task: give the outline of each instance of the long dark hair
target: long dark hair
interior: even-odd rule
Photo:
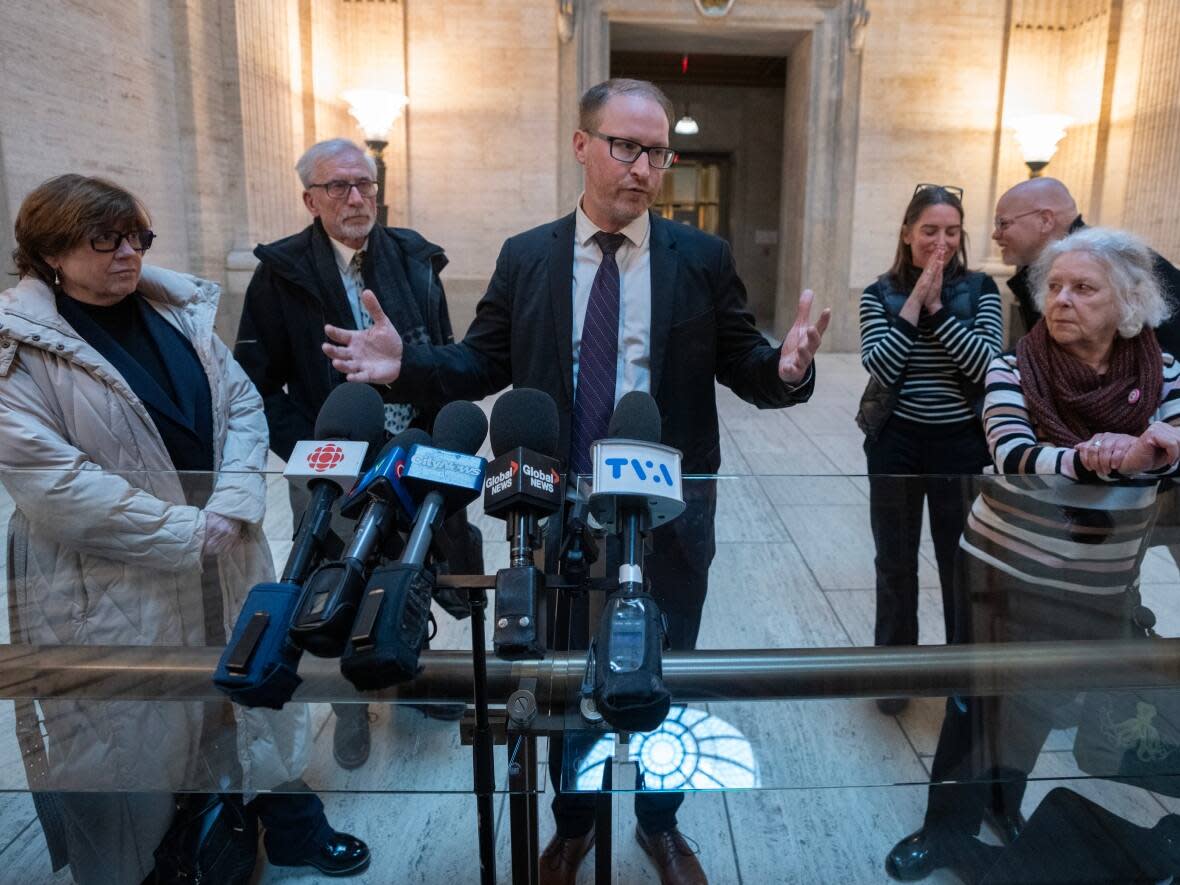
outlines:
[[[931,206],[945,204],[955,209],[959,215],[961,228],[959,248],[944,269],[943,278],[946,283],[966,272],[968,263],[967,252],[967,233],[962,228],[964,213],[960,198],[954,193],[941,186],[930,186],[916,191],[907,207],[899,233],[896,255],[889,273],[890,282],[897,290],[908,293],[912,290],[922,272],[913,262],[911,247],[903,241],[906,229],[915,225],[925,209]]]

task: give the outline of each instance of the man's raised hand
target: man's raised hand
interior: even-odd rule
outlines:
[[[329,341],[322,344],[323,352],[332,359],[333,366],[345,375],[348,381],[376,384],[392,383],[399,377],[402,365],[403,345],[402,338],[384,312],[372,291],[366,288],[361,295],[362,304],[373,320],[373,326],[364,330],[351,330],[325,325],[325,333]]]
[[[802,382],[805,377],[830,321],[831,309],[826,307],[821,313],[817,323],[813,325],[810,321],[810,313],[814,299],[814,293],[808,288],[802,292],[799,302],[794,322],[783,341],[778,368],[779,378],[786,383],[794,385]]]

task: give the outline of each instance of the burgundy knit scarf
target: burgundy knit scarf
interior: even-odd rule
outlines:
[[[1137,435],[1143,432],[1159,405],[1163,377],[1161,352],[1154,332],[1148,328],[1129,340],[1116,335],[1107,373],[1101,376],[1087,365],[1066,353],[1049,335],[1045,321],[1041,318],[1018,343],[1016,351],[1022,390],[1038,440],[1059,446],[1073,446],[1102,431]]]

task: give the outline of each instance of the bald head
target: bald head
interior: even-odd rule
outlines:
[[[1020,182],[1002,195],[996,204],[996,224],[992,236],[1000,247],[1004,262],[1011,265],[1024,266],[1032,264],[1047,244],[1067,236],[1070,226],[1079,215],[1076,203],[1064,184],[1055,178],[1035,178]]]

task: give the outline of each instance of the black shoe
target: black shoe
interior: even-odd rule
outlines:
[[[368,708],[364,705],[348,705],[348,712],[343,715],[337,712],[333,741],[333,750],[334,758],[341,767],[347,770],[353,770],[363,765],[369,757],[371,745]]]
[[[1002,849],[984,844],[972,836],[941,832],[936,834],[924,827],[903,839],[888,853],[884,868],[891,878],[901,881],[917,881],[925,878],[936,869],[949,867],[968,885],[979,881],[994,862]]]
[[[1018,810],[1014,815],[1010,813],[997,811],[988,807],[984,812],[983,817],[984,822],[992,829],[1005,845],[1009,845],[1017,839],[1027,822],[1023,815]]]
[[[271,861],[274,866],[301,867],[306,866],[315,868],[324,875],[330,877],[346,877],[356,875],[367,869],[371,861],[370,850],[364,842],[349,834],[334,832],[325,842],[302,857],[291,863],[278,863]]]
[[[876,704],[880,712],[886,715],[897,715],[909,706],[909,698],[903,697],[899,698],[881,698],[877,699]]]
[[[442,704],[410,704],[404,705],[420,712],[427,718],[442,721],[458,721],[462,719],[467,706],[462,703],[444,703]]]

